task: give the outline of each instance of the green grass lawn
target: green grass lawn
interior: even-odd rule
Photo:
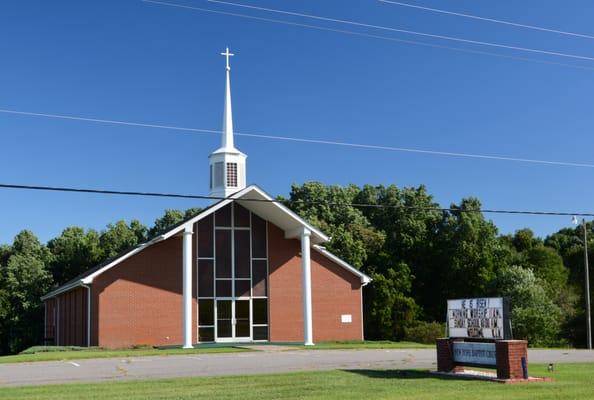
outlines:
[[[150,348],[110,350],[97,348],[78,348],[74,349],[53,347],[43,348],[42,346],[31,348],[20,354],[7,356],[0,356],[0,364],[24,362],[51,361],[73,360],[80,359],[126,357],[159,356],[202,353],[217,353],[250,351],[238,345],[204,344],[194,349],[168,348]],[[363,342],[323,342],[310,347],[297,344],[287,344],[288,347],[296,349],[317,349],[321,350],[334,349],[403,349],[426,348],[434,348],[434,345],[427,345],[410,342],[372,341]]]
[[[557,364],[554,373],[547,373],[545,365],[530,365],[530,375],[554,377],[554,382],[509,385],[488,382],[432,377],[422,371],[410,370],[388,370],[334,371],[231,377],[193,378],[126,381],[93,384],[55,385],[13,388],[5,387],[0,390],[0,399],[120,399],[124,400],[147,399],[239,399],[243,400],[280,399],[366,399],[451,400],[502,399],[506,400],[533,399],[543,400],[556,399],[591,399],[594,393],[594,364]]]
[[[250,351],[247,349],[231,346],[214,346],[210,347],[203,347],[192,349],[172,348],[162,349],[150,348],[132,349],[110,350],[95,348],[79,350],[53,351],[42,351],[29,354],[20,354],[0,357],[0,364],[26,362],[49,361],[54,361],[99,358],[130,357],[155,356],[162,356],[186,354],[195,354],[214,353],[235,352]]]

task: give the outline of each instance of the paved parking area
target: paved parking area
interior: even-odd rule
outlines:
[[[386,349],[384,350],[303,350],[281,351],[260,351],[239,353],[121,358],[5,364],[0,364],[0,385],[26,385],[139,379],[205,376],[238,375],[340,369],[367,369],[436,368],[435,349]],[[529,362],[536,363],[594,362],[594,351],[582,350],[529,350]]]

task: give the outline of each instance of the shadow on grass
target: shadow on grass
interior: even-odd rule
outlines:
[[[381,370],[367,369],[345,369],[342,371],[360,375],[370,378],[381,379],[428,379],[428,378],[444,380],[468,380],[468,377],[438,375],[440,374],[433,374],[428,371],[409,369]]]

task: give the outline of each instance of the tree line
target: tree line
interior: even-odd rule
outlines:
[[[401,188],[394,186],[329,186],[314,181],[293,186],[287,198],[278,199],[332,238],[325,247],[372,277],[373,281],[364,291],[365,333],[367,339],[424,340],[443,334],[446,299],[472,297],[505,296],[511,299],[514,338],[527,338],[532,345],[581,347],[585,345],[584,274],[582,227],[563,229],[544,238],[536,237],[530,229],[522,229],[510,235],[501,235],[494,224],[478,211],[481,205],[477,198],[466,198],[442,211],[425,187]],[[0,245],[0,354],[14,353],[42,342],[43,308],[40,297],[54,288],[67,282],[91,267],[165,230],[170,226],[198,213],[200,209],[195,208],[184,211],[166,210],[150,229],[137,220],[116,222],[99,231],[70,226],[43,245],[32,232],[25,230],[18,234],[11,245]],[[364,207],[353,204],[373,205]]]

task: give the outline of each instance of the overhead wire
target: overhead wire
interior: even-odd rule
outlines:
[[[587,168],[594,168],[594,164],[586,163],[560,161],[513,157],[505,156],[433,150],[358,143],[320,139],[315,139],[254,133],[234,132],[234,135],[239,136],[263,139],[327,145],[373,150],[401,152],[445,156],[461,158],[467,158],[527,163],[556,166]],[[153,124],[116,120],[83,117],[78,116],[54,114],[4,109],[0,109],[0,113],[49,118],[109,124],[151,128],[205,134],[222,134],[220,130],[184,127],[159,124]]]
[[[531,25],[513,22],[497,19],[485,17],[464,13],[456,12],[440,9],[417,5],[391,0],[377,0],[380,2],[399,6],[406,7],[443,14],[450,15],[472,19],[489,22],[523,28],[570,36],[590,39],[594,39],[592,35],[578,33]]]
[[[594,61],[594,57],[530,48],[475,40],[443,35],[434,34],[384,26],[328,17],[316,15],[269,8],[243,4],[219,0],[206,0],[207,2],[212,3],[244,8],[274,13],[312,19],[361,27],[414,35],[444,40],[460,42],[470,44],[500,48],[511,50],[521,51],[582,60]],[[151,0],[142,0],[140,1],[155,3],[164,3]]]
[[[58,192],[131,196],[153,197],[185,199],[226,200],[245,202],[284,203],[285,201],[280,199],[233,198],[218,196],[155,192],[113,190],[67,187],[14,184],[0,183],[0,189],[13,189]],[[306,203],[312,205],[349,206],[365,208],[377,208],[404,209],[424,211],[451,212],[474,213],[505,214],[514,214],[544,216],[567,216],[594,217],[594,212],[571,212],[549,211],[521,210],[497,209],[480,209],[428,207],[366,203],[332,202],[316,200],[307,200],[297,199],[293,201]]]

